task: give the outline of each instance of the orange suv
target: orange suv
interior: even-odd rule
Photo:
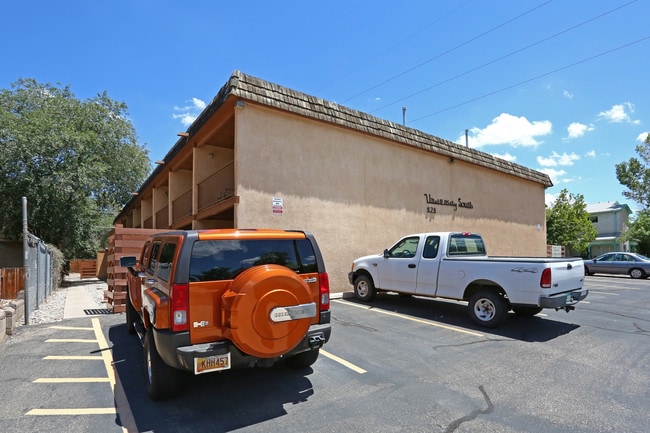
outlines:
[[[174,231],[153,235],[145,244],[140,257],[122,257],[119,264],[129,269],[126,317],[128,332],[139,335],[143,344],[148,395],[155,400],[171,397],[181,390],[183,372],[199,374],[237,368],[269,366],[282,359],[294,368],[306,368],[317,360],[320,348],[328,341],[331,333],[329,280],[321,254],[313,235],[305,231],[220,229],[216,230]]]

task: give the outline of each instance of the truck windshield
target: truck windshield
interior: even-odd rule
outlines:
[[[480,235],[474,234],[457,233],[450,236],[448,256],[463,255],[486,255],[485,245]]]

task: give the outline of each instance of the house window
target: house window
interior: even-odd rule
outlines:
[[[590,216],[590,221],[593,223],[598,223],[598,216]]]

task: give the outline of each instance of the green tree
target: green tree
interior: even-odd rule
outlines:
[[[645,209],[638,212],[629,223],[627,229],[622,234],[618,240],[621,243],[629,241],[634,241],[639,243],[639,253],[646,255],[650,254],[650,209]]]
[[[553,245],[562,245],[577,253],[582,254],[586,252],[589,245],[597,236],[597,231],[593,223],[590,221],[589,214],[586,210],[586,205],[584,198],[581,194],[573,195],[563,188],[553,205],[546,208],[547,242]]]
[[[623,196],[632,200],[640,204],[644,210],[650,208],[650,133],[642,144],[636,146],[636,151],[640,158],[632,157],[629,161],[620,163],[615,165],[617,180],[628,189],[623,192]]]
[[[131,192],[137,190],[151,168],[147,150],[137,143],[136,132],[129,119],[126,104],[111,99],[105,92],[84,101],[77,99],[68,86],[40,84],[33,79],[20,79],[9,89],[0,89],[0,192],[3,201],[0,207],[0,235],[6,239],[18,239],[22,232],[22,197],[27,197],[29,230],[45,241],[59,247],[67,258],[94,257],[105,229],[107,215],[114,215],[131,197]]]

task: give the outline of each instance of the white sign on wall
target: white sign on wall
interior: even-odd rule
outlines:
[[[272,214],[281,216],[283,213],[283,198],[276,197],[272,197]]]

